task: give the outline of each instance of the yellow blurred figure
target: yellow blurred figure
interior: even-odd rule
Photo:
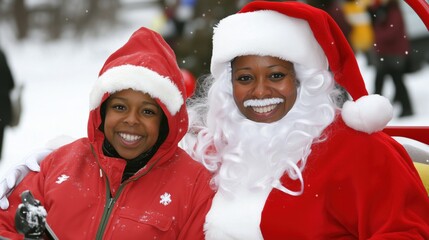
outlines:
[[[372,27],[371,22],[371,18],[366,8],[371,0],[360,0],[362,1],[354,0],[348,0],[343,3],[343,10],[347,20],[352,27],[349,38],[350,43],[352,46],[355,52],[366,52],[372,47],[374,40],[374,36]]]
[[[414,164],[417,170],[418,171],[421,178],[424,186],[429,196],[429,164],[420,163],[418,162],[414,162]]]

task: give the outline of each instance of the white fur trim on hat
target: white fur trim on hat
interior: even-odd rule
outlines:
[[[103,73],[96,82],[90,94],[90,110],[94,109],[100,105],[103,95],[107,92],[111,94],[118,91],[126,89],[131,89],[144,92],[154,98],[158,98],[167,108],[169,112],[173,115],[177,113],[184,102],[182,95],[178,88],[169,78],[162,76],[155,72],[147,68],[141,66],[127,65],[120,65],[112,68]]]
[[[382,130],[393,117],[393,108],[388,99],[382,96],[373,94],[374,95],[370,95],[364,96],[355,101],[348,101],[344,103],[342,110],[342,117],[345,123],[350,127],[356,130],[363,131],[361,132],[371,133]]]
[[[301,64],[309,68],[324,69],[328,69],[328,61],[322,49],[316,40],[308,24],[305,20],[289,17],[275,11],[265,10],[250,12],[234,14],[221,20],[218,25],[214,28],[213,43],[213,52],[211,62],[211,72],[217,78],[236,56],[250,55],[273,56],[285,60]],[[258,32],[253,30],[258,28]]]

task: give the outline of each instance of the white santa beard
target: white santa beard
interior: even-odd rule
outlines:
[[[300,104],[296,104],[288,114],[279,121],[271,123],[259,123],[246,119],[239,111],[235,104],[226,104],[219,110],[228,113],[218,117],[223,118],[217,123],[219,131],[214,133],[214,138],[223,139],[216,144],[216,155],[222,163],[219,171],[215,179],[219,187],[219,190],[228,192],[233,195],[239,189],[245,188],[249,190],[258,189],[271,188],[274,182],[280,178],[286,171],[292,179],[297,179],[290,166],[290,162],[295,165],[306,156],[310,153],[309,147],[313,141],[314,135],[307,133],[315,130],[306,126],[305,119],[300,108]]]
[[[211,208],[206,217],[206,221],[204,226],[205,234],[205,239],[210,240],[222,240],[237,239],[258,240],[263,239],[260,228],[261,214],[267,197],[272,188],[259,189],[258,191],[252,191],[243,187],[235,192],[234,198],[228,195],[224,195],[223,192],[217,192],[213,200]]]
[[[273,185],[281,191],[293,195],[299,195],[301,192],[292,192],[282,187],[278,180],[285,172],[294,180],[300,179],[300,173],[305,167],[306,159],[310,152],[311,145],[314,139],[319,137],[324,128],[333,121],[335,114],[335,105],[329,97],[335,92],[331,73],[323,70],[307,69],[297,64],[294,66],[300,83],[296,101],[292,109],[279,121],[272,123],[259,123],[248,120],[239,112],[232,95],[231,69],[227,69],[218,79],[214,80],[203,106],[209,106],[208,111],[199,111],[201,116],[205,116],[202,122],[195,125],[198,132],[197,145],[192,144],[191,155],[198,161],[202,162],[207,168],[215,173],[214,182],[221,190],[232,193],[237,188],[246,186],[252,188],[257,186],[264,187]],[[194,109],[198,109],[198,103]]]
[[[284,118],[278,122],[267,124],[254,122],[246,119],[231,105],[232,110],[228,112],[228,118],[223,119],[223,129],[234,129],[224,133],[224,139],[229,143],[219,150],[222,157],[222,163],[218,177],[219,189],[213,200],[212,207],[207,215],[205,227],[206,233],[206,239],[211,240],[216,239],[220,240],[235,239],[263,239],[260,229],[261,213],[265,204],[266,199],[271,191],[273,179],[279,179],[286,168],[280,160],[290,156],[295,156],[295,163],[300,160],[301,155],[293,154],[285,142],[289,135],[291,128],[290,118]],[[296,141],[302,144],[306,141]]]
[[[275,129],[277,124],[262,124],[253,122],[238,116],[238,112],[231,113],[233,119],[223,126],[226,129],[234,129],[234,131],[228,133],[228,141],[230,144],[220,151],[223,153],[223,161],[220,169],[219,190],[214,199],[209,213],[207,214],[205,227],[206,231],[206,239],[211,240],[216,239],[220,240],[235,239],[263,239],[259,226],[261,218],[261,213],[268,195],[271,190],[271,180],[279,172],[275,165],[271,163],[272,150],[269,145],[272,140]],[[232,192],[226,192],[222,190],[227,187]],[[239,122],[236,118],[242,118]],[[231,179],[226,179],[228,175]]]
[[[233,121],[226,121],[225,129],[234,129],[225,140],[229,143],[222,151],[222,165],[220,169],[220,174],[229,177],[224,179],[219,183],[221,186],[224,180],[228,182],[235,181],[238,189],[244,187],[250,189],[270,186],[270,179],[275,178],[278,171],[275,160],[273,156],[286,154],[286,148],[275,148],[276,143],[272,141],[278,141],[285,136],[289,124],[281,124],[280,122],[268,124],[258,123],[248,120],[241,116],[241,121],[231,120]],[[282,125],[282,129],[280,130],[280,125]],[[281,134],[283,136],[277,136]]]

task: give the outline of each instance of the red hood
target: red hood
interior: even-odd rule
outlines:
[[[168,159],[168,156],[174,153],[178,143],[186,133],[188,128],[188,117],[185,105],[186,98],[184,81],[180,69],[177,64],[175,54],[169,46],[159,34],[146,28],[141,28],[133,34],[125,45],[120,48],[109,57],[100,72],[99,77],[94,86],[90,95],[90,111],[88,123],[88,137],[90,141],[94,146],[97,153],[102,157],[102,146],[104,138],[104,134],[98,129],[101,123],[100,106],[112,93],[129,88],[147,93],[157,100],[168,120],[169,133],[163,144],[160,147],[153,159]]]

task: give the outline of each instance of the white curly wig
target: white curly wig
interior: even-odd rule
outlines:
[[[207,96],[190,102],[188,108],[190,119],[190,132],[181,143],[191,156],[214,173],[212,184],[221,191],[231,194],[239,187],[244,185],[248,188],[265,188],[271,186],[289,194],[298,195],[304,190],[294,191],[284,188],[278,181],[285,172],[293,179],[301,181],[301,186],[304,187],[301,173],[305,166],[307,158],[311,151],[312,143],[321,139],[321,133],[335,118],[337,106],[335,100],[340,93],[334,86],[334,81],[330,72],[326,70],[312,70],[296,64],[294,66],[298,82],[298,96],[295,104],[288,114],[279,121],[272,123],[260,123],[249,120],[243,116],[234,102],[232,93],[231,72],[229,67],[218,79],[209,78],[205,80],[213,82]]]

